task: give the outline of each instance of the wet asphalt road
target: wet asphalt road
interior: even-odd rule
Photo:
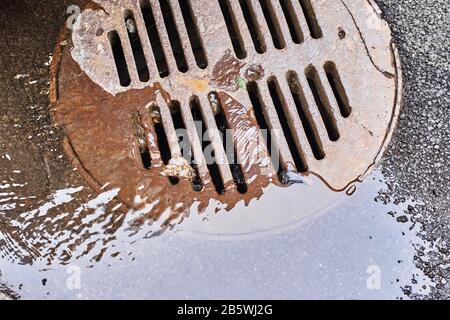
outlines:
[[[447,0],[378,0],[383,15],[390,24],[402,59],[404,83],[403,108],[397,132],[381,165],[382,172],[388,184],[381,189],[376,201],[396,204],[409,201],[406,210],[400,209],[389,211],[396,223],[416,228],[421,242],[412,243],[414,253],[411,262],[432,282],[425,294],[417,289],[413,282],[400,284],[403,291],[408,297],[446,299],[450,298],[450,106],[450,42],[449,37],[450,15]],[[70,186],[85,185],[63,155],[61,147],[61,132],[53,127],[47,96],[49,73],[47,63],[53,50],[60,27],[66,21],[65,10],[70,4],[79,4],[83,1],[31,1],[1,1],[0,9],[0,131],[0,180],[18,167],[23,169],[17,175],[17,180],[29,182],[20,191],[24,194],[35,194],[44,198],[53,191]],[[14,158],[13,163],[4,157],[5,153]],[[39,205],[30,200],[29,207]],[[91,193],[86,187],[86,197]]]
[[[403,109],[400,118],[398,130],[382,165],[384,174],[388,177],[389,187],[386,197],[392,201],[398,201],[410,197],[415,198],[421,205],[410,206],[406,216],[411,222],[420,226],[420,234],[431,248],[421,245],[417,246],[417,253],[414,258],[417,266],[429,277],[434,280],[435,286],[430,294],[431,298],[450,298],[450,213],[450,37],[450,8],[447,0],[379,0],[379,4],[386,20],[390,23],[402,59],[404,83]]]

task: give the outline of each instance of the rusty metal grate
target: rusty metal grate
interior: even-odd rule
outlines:
[[[231,206],[242,200],[247,202],[262,195],[264,187],[271,183],[286,185],[302,181],[302,176],[313,174],[319,176],[333,190],[343,190],[366,175],[378,160],[390,138],[398,112],[399,69],[388,26],[380,19],[373,1],[273,0],[130,0],[117,1],[97,0],[79,16],[72,31],[62,35],[68,42],[54,65],[56,69],[54,85],[58,92],[55,107],[56,121],[66,129],[68,151],[89,182],[98,188],[107,184],[121,188],[120,198],[133,207],[151,203],[159,213],[169,207],[180,213],[195,202],[204,206],[213,198]],[[206,161],[208,151],[216,161]],[[186,133],[180,142],[179,130]]]

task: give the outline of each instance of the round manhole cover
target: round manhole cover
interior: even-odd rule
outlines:
[[[213,205],[215,210],[252,207],[253,214],[236,215],[232,223],[219,223],[216,230],[256,231],[287,224],[300,218],[291,211],[300,211],[302,217],[327,207],[338,198],[338,191],[354,192],[354,183],[361,181],[375,166],[390,139],[398,116],[401,81],[399,63],[387,24],[383,22],[374,1],[276,0],[98,0],[88,4],[71,27],[63,31],[53,63],[53,98],[56,122],[66,131],[66,151],[88,183],[98,192],[108,188],[120,188],[118,198],[132,209],[145,211],[153,220],[168,212],[171,219],[183,217],[193,209],[201,213]]]

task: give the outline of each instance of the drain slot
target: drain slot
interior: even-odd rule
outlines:
[[[179,0],[181,10],[186,27],[196,62],[198,67],[204,69],[208,66],[207,59],[205,53],[204,48],[200,34],[198,30],[194,15],[192,11],[192,7],[190,1],[192,0]]]
[[[131,117],[133,127],[132,128],[138,144],[141,156],[142,164],[145,169],[150,169],[152,164],[152,159],[145,135],[146,133],[143,125],[141,124],[143,123],[140,116],[138,112],[132,112]]]
[[[278,117],[280,121],[283,131],[285,137],[293,159],[298,172],[306,172],[308,169],[307,165],[301,150],[298,149],[291,130],[288,119],[285,113],[283,103],[284,105],[284,99],[281,92],[277,79],[273,77],[268,80],[268,85],[270,93],[272,99],[277,112]]]
[[[297,15],[295,13],[291,0],[279,0],[281,8],[282,8],[290,33],[292,40],[295,44],[299,44],[303,42],[304,40],[304,36],[302,30],[301,30]]]
[[[231,41],[237,58],[242,59],[246,58],[247,54],[246,53],[241,35],[234,15],[230,6],[229,0],[218,0],[226,25],[229,35]]]
[[[247,25],[256,51],[261,54],[266,52],[266,47],[264,41],[264,37],[258,27],[257,21],[252,7],[248,0],[239,0],[240,5]]]
[[[247,88],[252,105],[259,128],[264,131],[263,137],[265,140],[268,153],[272,160],[272,164],[278,163],[278,168],[276,168],[279,177],[283,171],[282,167],[279,160],[274,157],[278,157],[278,154],[273,154],[272,150],[278,150],[276,143],[276,139],[272,139],[272,133],[267,123],[264,113],[264,105],[262,101],[260,93],[259,88],[256,82],[247,82]]]
[[[318,132],[311,115],[302,89],[299,83],[297,75],[295,72],[292,71],[287,73],[287,78],[293,99],[296,106],[297,111],[300,118],[306,135],[314,156],[317,160],[321,160],[325,158],[325,154],[323,148]]]
[[[330,104],[328,99],[326,95],[317,71],[314,67],[310,65],[307,69],[305,74],[316,104],[320,112],[328,134],[330,140],[335,142],[339,140],[340,136],[337,126],[336,121],[332,113]]]
[[[224,113],[223,106],[216,92],[209,93],[210,103],[213,98],[217,105],[217,112],[215,115],[215,119],[216,125],[218,129],[221,134],[221,139],[223,144],[224,150],[226,150],[231,173],[232,173],[233,179],[239,193],[243,194],[247,192],[247,186],[241,165],[240,165],[237,157],[237,153],[235,148],[233,138]],[[231,150],[232,154],[229,154]]]
[[[161,10],[168,35],[174,57],[179,71],[185,74],[188,70],[188,66],[184,53],[182,44],[173,14],[171,6],[168,0],[159,0],[160,4]]]
[[[161,78],[167,77],[170,74],[169,69],[162,45],[161,40],[157,28],[156,23],[151,5],[147,2],[143,2],[141,6],[141,10],[144,20],[149,39],[151,44],[153,53],[155,60]]]
[[[299,0],[310,32],[311,37],[314,39],[319,39],[323,37],[322,31],[319,24],[313,7],[311,3],[311,0]]]
[[[196,123],[196,128],[199,139],[202,143],[202,147],[203,153],[209,146],[209,141],[211,141],[208,133],[206,129],[206,125],[204,120],[199,101],[197,97],[193,97],[190,102],[190,106],[193,119]],[[206,163],[213,183],[216,191],[219,195],[223,195],[225,193],[225,189],[224,185],[218,164],[214,160],[211,164],[206,158]]]
[[[276,16],[270,0],[259,0],[266,21],[270,31],[271,35],[275,48],[280,49],[284,49],[286,45],[285,41],[283,36]]]
[[[141,152],[141,157],[143,164],[144,168],[146,169],[150,169],[151,167],[151,162],[152,160],[149,149],[147,148],[146,148],[142,151]]]
[[[349,100],[339,74],[336,66],[334,62],[328,61],[330,62],[325,63],[324,67],[328,80],[333,92],[339,107],[341,114],[344,118],[348,118],[351,114],[351,108],[349,102]]]
[[[161,117],[161,112],[159,107],[156,105],[152,107],[151,112],[154,127],[161,156],[162,162],[163,160],[164,165],[168,165],[171,158],[171,153],[170,148],[165,130],[163,124]],[[176,177],[168,177],[171,184],[175,185],[179,183],[179,179]]]
[[[121,87],[127,87],[131,84],[131,80],[127,64],[122,45],[121,40],[117,31],[113,30],[108,33],[108,36],[113,54],[114,59]]]
[[[130,10],[125,13],[125,23],[128,35],[129,40],[132,50],[139,78],[141,82],[148,82],[150,79],[149,71],[147,65],[141,41],[138,32],[134,16]]]
[[[195,174],[194,178],[191,180],[192,188],[196,191],[200,192],[203,188],[203,183],[200,177],[197,165],[196,166],[192,150],[192,146],[191,142],[187,133],[186,126],[183,119],[181,111],[181,104],[177,101],[173,101],[171,105],[171,112],[173,123],[179,139],[180,150],[182,151],[183,156],[189,163]]]

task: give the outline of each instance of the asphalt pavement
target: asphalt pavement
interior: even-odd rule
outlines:
[[[385,19],[389,22],[402,62],[404,88],[401,114],[396,132],[379,169],[386,182],[374,197],[367,201],[386,204],[386,211],[392,218],[392,223],[406,226],[415,233],[416,239],[409,244],[413,251],[409,262],[430,281],[426,291],[416,287],[417,281],[413,276],[410,283],[398,283],[405,297],[421,299],[450,299],[450,43],[450,17],[448,0],[377,0]],[[92,193],[67,160],[62,149],[63,132],[53,124],[48,100],[49,64],[59,31],[67,17],[66,8],[70,5],[80,5],[83,1],[51,0],[43,1],[21,0],[7,0],[0,3],[0,182],[14,187],[16,196],[33,196],[23,201],[28,211],[44,204],[49,194],[57,190],[77,186],[85,186],[76,199],[80,204],[90,198]],[[17,233],[1,232],[8,227],[10,208],[0,202],[0,245],[7,245],[7,235],[21,236]],[[16,283],[2,276],[0,263],[0,282],[3,281],[3,295],[11,296],[15,291],[20,295],[21,282]],[[33,252],[19,258],[21,264],[32,263]],[[16,260],[11,254],[0,251],[4,260],[10,262]],[[388,210],[389,204],[407,204],[396,209]]]

